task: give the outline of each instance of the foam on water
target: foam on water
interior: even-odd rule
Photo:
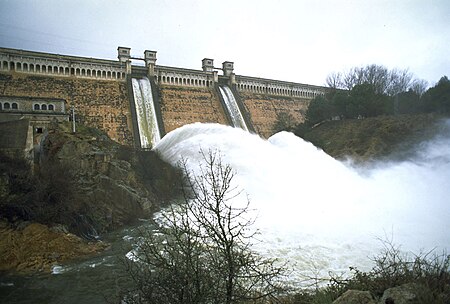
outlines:
[[[377,239],[392,240],[406,251],[410,250],[416,253],[434,248],[446,249],[450,242],[450,209],[448,205],[450,192],[450,139],[441,137],[438,144],[422,145],[417,160],[398,163],[381,164],[370,169],[352,168],[334,159],[311,144],[287,132],[278,133],[266,140],[237,128],[214,124],[201,124],[197,123],[179,128],[166,135],[155,148],[165,160],[175,165],[182,157],[188,161],[188,167],[195,173],[199,172],[198,164],[203,159],[199,151],[220,150],[224,163],[230,164],[236,172],[235,183],[248,194],[252,208],[256,209],[257,215],[256,225],[262,233],[256,249],[265,255],[288,260],[296,264],[295,279],[314,274],[324,276],[330,271],[339,272],[346,271],[350,265],[366,270],[372,266],[369,257],[375,256],[383,244]],[[233,203],[240,204],[247,198],[242,196]]]

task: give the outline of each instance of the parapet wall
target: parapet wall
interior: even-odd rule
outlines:
[[[126,68],[125,64],[117,61],[97,59],[44,53],[3,48],[0,48],[0,71],[7,72],[14,71],[22,73],[64,77],[74,77],[87,79],[104,80],[124,80],[126,76]]]

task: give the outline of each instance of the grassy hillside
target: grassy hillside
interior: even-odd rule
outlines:
[[[434,136],[441,128],[440,122],[446,117],[435,114],[412,114],[410,115],[388,116],[380,116],[361,120],[353,119],[337,121],[328,121],[310,129],[299,127],[295,133],[306,140],[321,148],[326,152],[336,158],[341,159],[345,158],[349,156],[357,160],[381,159],[387,156],[401,158],[407,157],[414,149],[415,145]]]

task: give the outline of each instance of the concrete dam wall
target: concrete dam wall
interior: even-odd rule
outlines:
[[[268,137],[277,131],[281,120],[288,124],[301,123],[309,103],[315,96],[325,94],[326,88],[317,86],[235,75],[233,62],[225,61],[220,68],[216,68],[212,59],[205,58],[202,62],[202,70],[196,70],[156,65],[156,51],[145,51],[143,58],[131,57],[130,48],[118,47],[118,61],[51,54],[20,50],[0,48],[0,121],[7,121],[23,116],[31,119],[37,129],[43,120],[39,117],[51,117],[51,109],[41,106],[40,101],[57,99],[64,103],[63,111],[66,117],[103,130],[113,139],[123,144],[146,148],[152,145],[142,143],[142,129],[139,125],[137,116],[143,113],[136,102],[136,83],[148,78],[150,88],[145,89],[151,93],[151,100],[159,125],[158,129],[161,137],[180,126],[196,122],[210,122],[242,127],[263,137]],[[241,116],[242,125],[236,126],[236,116]],[[235,105],[233,110],[228,109],[230,100]],[[15,109],[9,106],[14,99]],[[133,64],[142,60],[144,65]],[[146,124],[146,118],[139,123]]]

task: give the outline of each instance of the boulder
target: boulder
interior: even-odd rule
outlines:
[[[417,291],[421,289],[421,285],[410,283],[399,286],[387,289],[383,294],[382,298],[380,299],[379,304],[405,304],[412,303],[416,300],[417,296]]]
[[[376,303],[369,291],[349,290],[346,292],[333,302],[333,304],[376,304]]]

